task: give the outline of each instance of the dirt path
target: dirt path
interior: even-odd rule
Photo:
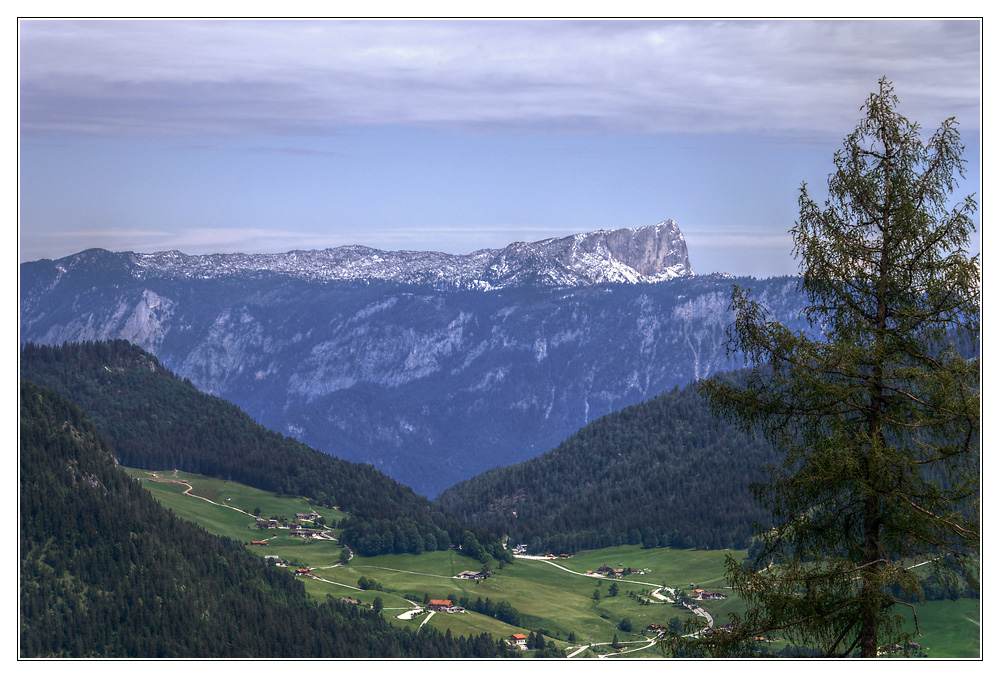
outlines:
[[[408,571],[372,565],[364,565],[362,566],[354,566],[358,569],[366,568],[411,574],[438,578],[453,579],[454,577],[450,576],[433,574],[421,572]]]
[[[427,616],[420,625],[417,630],[419,631],[436,613],[435,611],[430,611]]]
[[[329,580],[324,579],[320,577],[313,575],[312,578],[318,581],[335,585],[340,586],[354,590],[359,591],[363,590],[363,589],[345,584]],[[312,569],[318,569],[317,567]]]
[[[640,647],[636,647],[629,649],[618,650],[605,654],[601,654],[597,649],[598,658],[616,657],[647,649],[656,645],[658,639],[655,638],[638,641],[620,641],[619,645],[640,645]],[[570,654],[565,658],[572,658],[590,648],[596,648],[600,646],[611,646],[612,642],[608,642],[594,643],[583,645]]]
[[[656,588],[657,592],[665,590],[673,594],[675,590],[654,583],[628,579],[610,579],[600,575],[583,573],[571,570],[564,566],[554,562],[550,559],[538,556],[514,556],[517,558],[544,562],[569,573],[590,578],[602,580],[619,581],[623,583],[633,583],[651,586]],[[662,598],[661,595],[656,597]]]
[[[183,494],[190,497],[200,499],[217,506],[226,507],[253,518],[258,518],[252,514],[237,507],[232,506],[225,503],[219,503],[209,499],[192,493],[193,487],[188,480],[177,478],[178,470],[174,469],[172,477],[175,479],[167,479],[159,477],[157,472],[149,472],[152,478],[148,479],[153,482],[157,482],[176,483],[186,485],[187,487]]]

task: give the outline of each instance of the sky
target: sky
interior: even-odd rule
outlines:
[[[23,20],[19,21],[19,261],[58,258],[92,247],[141,252],[279,252],[360,244],[387,250],[432,250],[457,253],[596,230],[642,226],[673,218],[685,235],[694,272],[763,276],[797,273],[790,237],[803,181],[813,198],[823,199],[834,153],[860,120],[860,107],[883,75],[893,82],[902,113],[931,133],[944,119],[955,116],[966,147],[967,172],[953,201],[981,191],[982,24],[975,20],[594,21],[278,20]]]

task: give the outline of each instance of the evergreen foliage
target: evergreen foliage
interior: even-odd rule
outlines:
[[[484,601],[480,596],[473,602],[467,597],[463,596],[458,599],[458,605],[463,608],[487,616],[495,618],[513,626],[521,626],[521,617],[520,612],[507,601],[493,602],[487,597]]]
[[[730,560],[728,579],[747,601],[749,609],[730,638],[715,634],[701,644],[704,651],[724,653],[753,636],[777,632],[798,646],[818,648],[825,655],[875,657],[884,646],[906,643],[897,604],[921,599],[925,583],[953,580],[958,572],[975,589],[978,580],[979,524],[979,360],[962,355],[962,346],[978,342],[980,325],[980,272],[978,258],[966,255],[976,203],[971,196],[950,207],[949,198],[964,164],[956,123],[950,118],[924,143],[917,126],[899,114],[891,83],[883,78],[864,106],[861,123],[836,154],[825,207],[821,209],[801,187],[799,220],[792,232],[802,271],[802,286],[811,304],[805,312],[820,338],[791,331],[768,318],[767,310],[737,287],[732,296],[737,319],[729,331],[731,350],[743,353],[754,368],[741,381],[711,379],[705,389],[719,413],[748,430],[761,430],[785,456],[754,493],[772,514],[753,562],[743,565]],[[908,566],[928,560],[937,577],[927,578]]]
[[[746,548],[752,535],[752,521],[765,517],[746,487],[762,477],[760,467],[774,460],[771,444],[717,420],[694,384],[595,420],[550,452],[520,464],[489,471],[447,489],[436,501],[445,509],[493,533],[510,535],[511,543],[528,543],[530,552],[569,552],[624,544],[710,549]]]
[[[141,485],[117,468],[109,445],[80,409],[54,391],[22,380],[20,394],[20,657],[483,657],[516,656],[505,644],[486,635],[455,638],[427,628],[418,633],[389,626],[379,614],[331,599],[317,605],[289,573],[269,565],[234,541],[217,537],[163,509]]]
[[[261,426],[231,403],[198,391],[188,380],[181,380],[160,365],[156,358],[125,340],[53,346],[26,344],[21,351],[21,377],[56,389],[81,406],[114,447],[119,462],[127,466],[153,470],[173,469],[230,479],[250,486],[282,494],[306,496],[323,505],[336,506],[352,515],[343,522],[343,540],[363,555],[407,553],[444,549],[457,542],[464,527],[456,519],[370,465],[344,461],[322,453]],[[479,538],[497,548],[496,538],[480,533]]]

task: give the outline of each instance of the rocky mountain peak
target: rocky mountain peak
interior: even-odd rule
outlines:
[[[682,276],[693,275],[683,234],[673,220],[667,220],[657,224],[640,227],[598,231],[535,243],[543,248],[559,248],[563,250],[559,260],[586,277],[608,276],[611,283],[617,275],[624,282],[652,282]],[[612,264],[612,271],[607,270],[608,264]]]
[[[212,279],[240,276],[276,275],[312,281],[361,280],[430,285],[439,290],[456,289],[486,290],[525,286],[566,287],[613,283],[646,283],[693,275],[683,235],[674,220],[667,220],[651,226],[590,232],[529,243],[515,242],[501,249],[480,250],[467,255],[448,254],[439,252],[385,251],[354,245],[322,250],[294,251],[278,254],[231,254],[187,255],[174,250],[149,254],[103,252],[131,270],[138,279],[165,278]],[[86,252],[56,262],[64,266],[75,266]]]

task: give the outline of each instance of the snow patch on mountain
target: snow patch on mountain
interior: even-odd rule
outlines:
[[[398,283],[430,285],[438,289],[494,290],[512,286],[533,285],[566,287],[610,283],[646,283],[693,275],[683,234],[673,220],[667,220],[655,225],[628,229],[604,230],[529,243],[516,242],[498,250],[480,250],[467,255],[458,255],[436,252],[384,251],[356,245],[320,250],[304,251],[298,250],[280,254],[231,254],[189,255],[176,251],[130,255],[135,278],[172,277],[210,279],[230,276],[274,274],[314,281],[380,280]]]

